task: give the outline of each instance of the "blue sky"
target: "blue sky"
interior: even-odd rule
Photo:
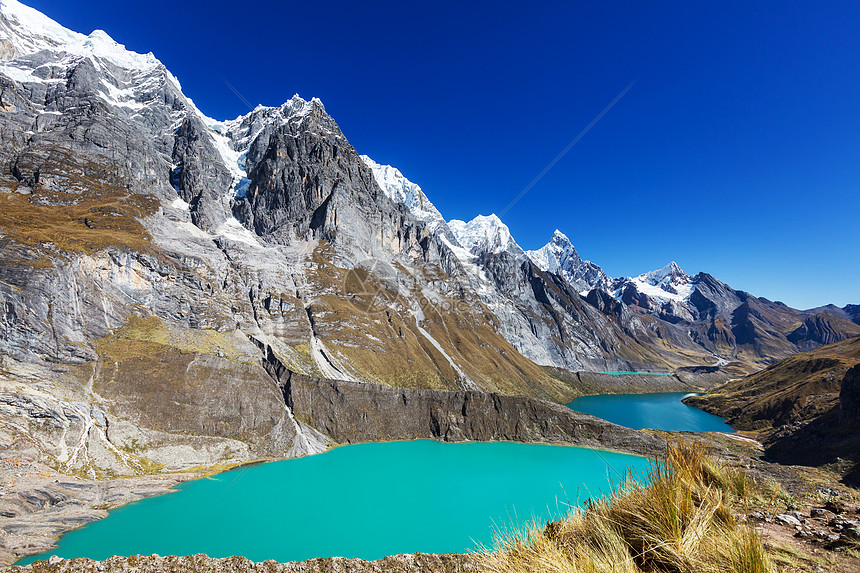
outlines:
[[[539,248],[557,227],[570,237],[583,257],[599,263],[613,276],[637,274],[676,260],[687,272],[707,271],[736,288],[802,308],[828,303],[860,303],[860,43],[857,39],[860,6],[857,2],[639,2],[479,3],[183,1],[150,0],[133,8],[114,0],[28,0],[30,4],[70,28],[86,33],[99,27],[134,51],[152,51],[177,75],[187,93],[207,115],[224,119],[247,112],[247,106],[224,84],[229,81],[249,102],[276,105],[295,94],[320,97],[358,151],[397,168],[422,187],[446,217],[465,219],[502,210],[627,84],[636,85],[503,218],[523,248]]]

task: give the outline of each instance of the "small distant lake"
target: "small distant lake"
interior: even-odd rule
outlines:
[[[722,418],[682,403],[683,398],[701,394],[689,393],[647,393],[643,394],[626,394],[582,396],[569,403],[568,407],[576,411],[592,415],[623,426],[635,429],[650,429],[670,431],[712,432],[735,432]]]
[[[671,376],[672,373],[645,372],[629,371],[613,371],[609,372],[602,372],[602,374],[615,375],[648,375],[667,376]]]
[[[508,443],[481,443],[449,444],[427,440],[347,445],[322,454],[239,469],[179,485],[173,493],[143,500],[112,510],[107,518],[62,535],[56,550],[19,561],[22,565],[53,555],[102,559],[115,555],[184,555],[204,553],[212,557],[240,555],[255,561],[270,559],[287,561],[333,556],[373,559],[400,553],[424,552],[437,553],[464,552],[475,549],[477,543],[492,544],[494,531],[509,530],[513,523],[556,518],[587,499],[599,497],[619,484],[626,469],[643,477],[651,463],[646,458],[586,448]]]

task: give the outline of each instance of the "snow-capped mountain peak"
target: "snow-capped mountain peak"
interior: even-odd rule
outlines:
[[[599,266],[589,261],[583,261],[578,254],[572,243],[564,233],[556,229],[548,243],[542,248],[526,253],[533,262],[544,271],[555,273],[563,277],[581,292],[585,292],[594,288],[602,288],[608,291],[611,280]]]
[[[0,59],[7,60],[36,53],[43,50],[58,50],[77,56],[96,56],[126,70],[144,70],[161,64],[152,53],[140,54],[129,50],[114,40],[104,30],[95,30],[88,36],[69,30],[41,13],[15,0],[0,0]]]
[[[379,164],[366,155],[360,155],[362,160],[371,170],[378,185],[393,202],[404,204],[417,219],[425,221],[444,222],[442,215],[430,201],[420,187],[406,178],[398,169],[392,166]]]
[[[678,264],[673,261],[662,268],[639,275],[637,279],[652,285],[664,287],[670,285],[676,286],[685,284],[689,282],[689,277],[681,268]]]
[[[486,216],[480,215],[468,222],[454,219],[448,222],[448,226],[460,244],[474,255],[479,256],[490,254],[496,254],[506,251],[516,256],[522,255],[523,251],[514,240],[508,228],[494,213]]]
[[[658,301],[673,301],[680,302],[688,300],[696,287],[696,281],[685,273],[678,264],[673,261],[660,269],[644,273],[636,277],[630,277],[616,280],[614,296],[620,300],[624,299],[624,293],[632,288],[636,291]]]
[[[581,260],[573,245],[566,235],[557,229],[553,233],[550,241],[544,246],[537,250],[527,251],[527,254],[538,267],[545,271],[559,273],[564,267],[566,263],[578,264]]]

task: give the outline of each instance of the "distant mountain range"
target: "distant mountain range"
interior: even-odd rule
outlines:
[[[177,79],[151,54],[131,53],[100,30],[87,35],[75,33],[14,0],[0,0],[0,159],[6,167],[0,175],[0,277],[0,350],[18,415],[31,420],[28,403],[61,426],[90,420],[92,457],[72,456],[73,442],[51,453],[59,464],[94,472],[128,472],[130,460],[110,453],[110,444],[134,440],[144,458],[176,468],[175,451],[187,446],[181,464],[201,464],[228,448],[257,453],[316,451],[322,442],[311,421],[296,418],[283,390],[273,386],[260,361],[306,376],[434,390],[478,390],[527,395],[562,402],[578,392],[558,370],[670,370],[683,366],[729,364],[746,372],[797,352],[860,334],[857,306],[803,311],[735,290],[705,272],[689,277],[676,264],[635,277],[611,278],[593,262],[583,261],[565,235],[557,231],[541,250],[525,252],[496,215],[447,222],[425,193],[396,169],[358,154],[319,100],[294,97],[279,107],[259,107],[236,119],[221,121],[206,117],[183,92]]]
[[[582,259],[567,236],[557,229],[548,243],[538,250],[524,251],[516,242],[507,226],[495,215],[479,216],[468,222],[453,219],[446,224],[462,250],[455,250],[462,262],[487,266],[493,258],[523,262],[535,265],[539,270],[561,279],[590,304],[608,316],[630,336],[652,344],[660,344],[641,330],[648,328],[661,339],[666,332],[678,349],[703,350],[712,355],[716,364],[738,362],[758,368],[790,354],[843,340],[860,332],[860,304],[840,308],[833,305],[803,311],[732,289],[705,272],[689,277],[674,261],[662,268],[633,277],[611,278],[597,264]],[[365,158],[376,172],[384,169],[398,174],[392,181],[377,177],[377,181],[391,199],[404,204],[418,217],[430,212],[441,229],[445,220],[417,185],[410,183],[394,168],[381,166]],[[501,276],[498,287],[505,292],[510,292]],[[402,187],[410,189],[412,196],[402,192]],[[680,331],[686,330],[691,346]],[[421,197],[420,201],[411,200],[408,196]]]

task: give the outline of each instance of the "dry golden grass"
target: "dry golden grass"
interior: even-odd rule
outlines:
[[[240,344],[234,332],[220,332],[209,329],[182,328],[171,324],[156,316],[141,317],[129,314],[127,324],[113,333],[93,342],[94,347],[104,360],[120,361],[131,358],[147,358],[154,349],[159,351],[169,349],[176,351],[180,354],[206,354],[215,355],[237,363],[248,364],[257,364],[259,359],[255,348]]]
[[[152,251],[151,238],[139,220],[157,211],[159,203],[155,197],[134,193],[127,188],[122,175],[103,165],[81,161],[73,155],[59,150],[53,150],[40,166],[40,183],[27,194],[17,193],[23,186],[19,184],[3,184],[0,188],[0,231],[12,241],[41,249],[90,253],[112,246],[131,248],[143,252]]]
[[[733,512],[751,493],[746,476],[739,470],[717,464],[706,455],[700,446],[680,443],[669,447],[665,464],[654,464],[644,484],[630,478],[607,500],[593,502],[563,520],[549,523],[545,528],[533,527],[524,533],[499,537],[495,550],[484,557],[487,570],[496,573],[556,572],[571,573],[617,572],[622,573],[668,572],[677,573],[767,573],[775,569],[755,529],[734,519]]]

